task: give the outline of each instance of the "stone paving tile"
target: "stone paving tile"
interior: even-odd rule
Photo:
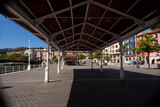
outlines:
[[[97,93],[101,91],[107,93],[111,93],[116,92],[119,87],[121,91],[122,89],[121,85],[119,81],[119,67],[117,66],[104,66],[104,72],[103,74],[99,73],[99,66],[95,65],[94,70],[90,70],[90,65],[76,66],[65,66],[64,70],[59,74],[56,74],[56,70],[57,66],[55,65],[51,65],[50,68],[50,83],[47,84],[43,83],[44,77],[44,68],[36,69],[29,71],[20,72],[3,75],[0,75],[1,81],[1,89],[0,89],[5,95],[6,101],[12,105],[7,106],[10,107],[10,106],[17,107],[67,107],[75,107],[74,101],[79,103],[82,99],[83,104],[77,104],[77,106],[76,107],[89,107],[91,105],[92,101],[85,99],[87,98],[93,99],[93,104],[97,105],[94,102],[94,95],[89,97],[87,95],[91,95],[96,92]],[[126,72],[125,73],[127,77],[126,78],[127,80],[131,79],[131,80],[134,79],[138,82],[140,78],[145,78],[150,80],[152,78],[156,80],[159,79],[160,73],[160,71],[156,69],[140,69],[125,67]],[[100,97],[104,97],[103,100],[111,101],[113,104],[113,102],[119,104],[123,99],[118,99],[123,96],[120,95],[122,94],[117,93],[118,97],[114,94],[111,98],[113,97],[115,99],[112,101],[106,96],[104,96],[102,92],[97,95]],[[135,87],[129,85],[126,81],[128,87],[125,86],[125,88],[131,90],[130,87],[134,88]],[[104,90],[97,87],[103,87],[108,89]],[[142,75],[143,73],[148,74],[153,74],[151,75]],[[145,85],[147,80],[143,80]],[[133,84],[137,87],[136,85],[133,80]],[[85,101],[84,100],[88,101],[88,105]],[[141,87],[139,86],[141,82],[140,81],[138,87]],[[150,88],[149,91],[153,91]],[[76,100],[73,100],[72,95],[73,97]],[[113,90],[108,90],[110,88]],[[81,97],[85,97],[84,98],[81,99]],[[78,102],[76,99],[80,100]],[[70,105],[71,101],[73,103]],[[103,102],[105,106],[106,104],[105,103]],[[106,87],[106,83],[108,84]],[[129,96],[133,96],[132,94]],[[95,107],[97,106],[92,106]]]

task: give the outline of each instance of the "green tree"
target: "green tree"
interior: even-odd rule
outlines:
[[[138,60],[139,62],[138,55],[143,51],[139,49],[141,48],[132,48],[133,51],[134,49],[137,55],[136,63],[136,67],[139,68],[139,67]]]
[[[156,29],[160,28],[160,24],[157,25],[152,27],[151,29],[155,30]]]
[[[122,54],[124,55],[125,50],[127,50],[127,46],[126,45],[122,45]],[[120,53],[120,46],[118,50]]]
[[[19,60],[28,60],[28,56],[26,55],[21,55],[19,58]]]
[[[100,60],[101,56],[101,52],[99,51],[98,51],[93,54],[93,58],[95,58],[99,60]]]
[[[0,60],[7,60],[8,58],[8,56],[6,55],[1,55],[0,58]]]
[[[57,57],[54,55],[52,58],[52,60],[56,59]]]
[[[12,60],[10,61],[19,60],[28,60],[28,56],[19,54],[20,53],[12,53],[14,54],[6,55],[2,55],[0,56],[0,60]]]
[[[91,54],[88,54],[88,59],[91,59]]]
[[[110,57],[107,53],[104,57],[104,61],[105,60],[108,62],[110,59]]]
[[[87,58],[86,57],[86,56],[80,53],[81,54],[77,54],[77,56],[81,56],[77,59],[80,60]]]
[[[149,55],[151,52],[155,52],[160,50],[160,46],[157,42],[157,37],[153,37],[153,35],[149,35],[145,34],[141,37],[143,38],[139,41],[138,40],[139,48],[135,48],[136,52],[139,54],[142,52],[147,52],[148,53],[148,68],[150,68],[150,62],[149,64],[150,60],[150,55]]]

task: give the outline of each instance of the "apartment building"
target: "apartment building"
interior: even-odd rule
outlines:
[[[37,60],[37,50],[39,49],[30,49],[30,50],[29,52],[29,49],[26,49],[24,53],[24,55],[29,55],[30,52],[30,54],[31,61],[32,60]]]
[[[119,63],[119,59],[120,55],[119,48],[120,47],[119,43],[115,43],[117,44],[114,44],[104,49],[103,52],[104,54],[108,54],[110,57],[110,62]]]
[[[136,39],[135,36],[135,35],[128,38],[123,41],[123,45],[127,48],[124,50],[124,62],[126,63],[130,63],[130,61],[135,61],[136,59],[136,57],[135,50],[132,50],[132,48],[135,48],[136,44],[135,43]]]
[[[144,34],[153,35],[153,37],[157,37],[156,43],[157,42],[159,45],[160,43],[160,28],[149,32],[139,34],[138,36],[137,34],[137,41],[141,40],[143,35]],[[156,63],[156,60],[159,59],[160,59],[160,51],[158,52],[151,52],[150,55],[150,64]],[[140,61],[145,61],[145,63],[148,63],[148,54],[149,53],[145,52],[138,55]]]

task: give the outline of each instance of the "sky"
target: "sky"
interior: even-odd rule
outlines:
[[[28,47],[28,40],[32,41],[31,42],[31,48],[38,47],[42,47],[47,48],[47,44],[32,34],[28,31],[18,25],[10,20],[6,18],[2,15],[0,13],[0,49],[7,48],[11,48],[24,47]]]

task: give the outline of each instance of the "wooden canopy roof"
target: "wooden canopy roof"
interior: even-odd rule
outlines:
[[[51,43],[54,48],[59,48],[64,51],[95,51],[106,47],[120,41],[154,25],[160,22],[159,18],[160,18],[159,8],[158,3],[155,2],[158,0],[14,0],[5,1],[2,10],[1,8],[1,13],[6,17],[23,27],[42,40],[47,43]]]

